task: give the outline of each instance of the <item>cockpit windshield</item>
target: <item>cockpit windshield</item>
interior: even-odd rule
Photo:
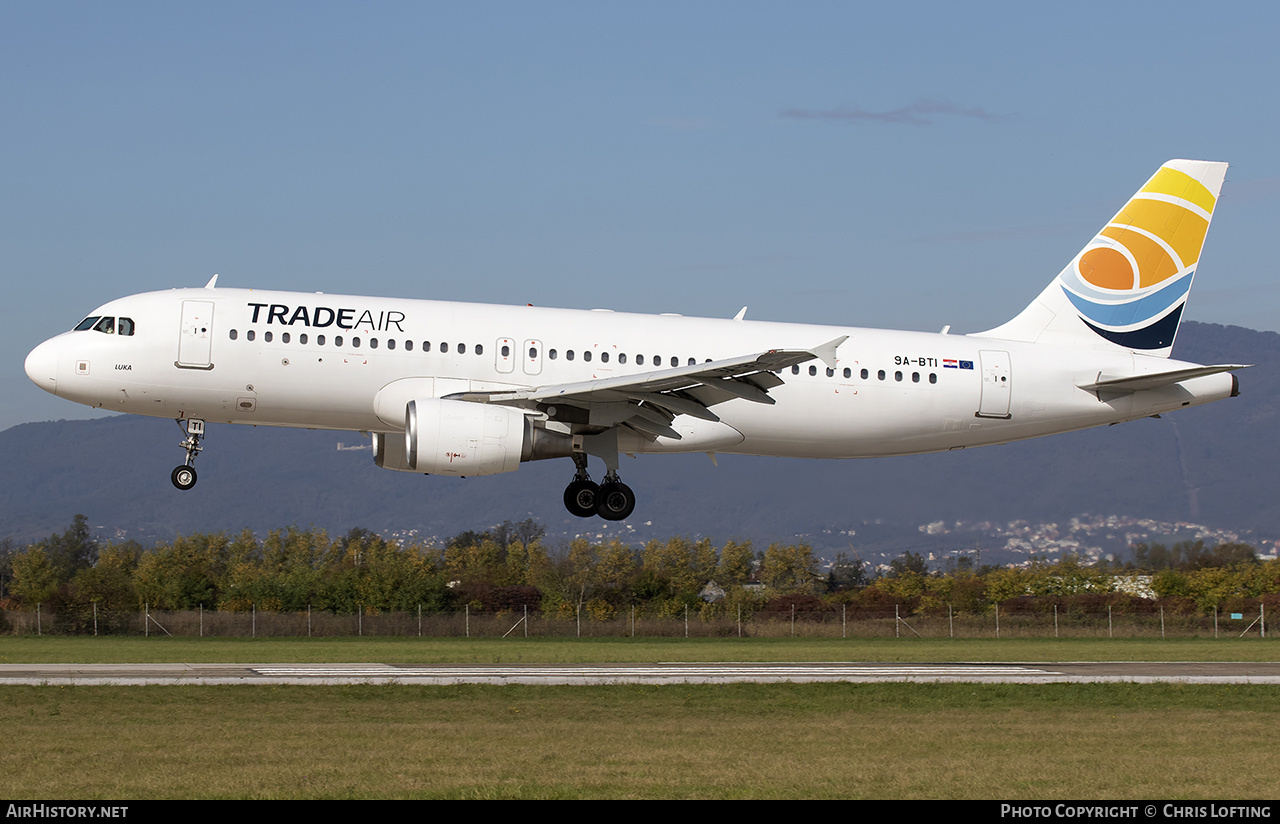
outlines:
[[[123,317],[118,318],[107,316],[91,316],[86,318],[75,327],[73,331],[83,331],[92,330],[107,334],[118,334],[126,336],[130,336],[134,334],[135,325],[131,318]]]

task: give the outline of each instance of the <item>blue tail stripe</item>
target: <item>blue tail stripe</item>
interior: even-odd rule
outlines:
[[[1065,288],[1064,292],[1082,315],[1095,323],[1111,327],[1123,327],[1152,320],[1185,297],[1190,288],[1194,271],[1190,269],[1185,275],[1158,291],[1140,299],[1119,304],[1097,303],[1082,297]]]

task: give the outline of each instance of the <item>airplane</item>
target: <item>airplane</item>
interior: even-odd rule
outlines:
[[[963,335],[853,328],[746,320],[745,309],[725,319],[227,288],[216,284],[133,295],[105,303],[73,328],[36,346],[24,361],[29,378],[48,393],[96,408],[174,419],[184,430],[185,461],[170,474],[175,488],[192,489],[207,422],[357,431],[371,437],[376,466],[397,471],[464,477],[511,472],[527,461],[569,457],[575,470],[562,498],[573,516],[623,520],[633,512],[637,498],[619,476],[620,454],[705,452],[806,458],[861,458],[926,453],[989,445],[1133,420],[1238,395],[1237,364],[1198,365],[1169,359],[1228,164],[1174,159],[1163,165],[1022,312],[996,329]],[[588,473],[588,456],[602,460],[606,471],[599,484]]]

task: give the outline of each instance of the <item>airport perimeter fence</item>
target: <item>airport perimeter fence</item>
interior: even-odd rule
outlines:
[[[391,612],[344,614],[316,611],[301,612],[223,611],[116,611],[70,610],[0,611],[0,632],[12,635],[101,635],[214,637],[348,637],[352,636],[449,637],[644,637],[957,638],[1110,638],[1267,637],[1265,606],[1251,613],[1183,614],[1158,608],[1149,612],[1082,612],[1056,608],[1032,613],[1010,613],[996,608],[980,614],[962,614],[951,610],[911,616],[897,608],[841,608],[820,612],[756,612],[705,616],[693,608],[683,614],[658,616],[625,606],[610,617],[598,620],[582,610],[568,617],[532,611],[474,612],[469,609],[447,612]]]

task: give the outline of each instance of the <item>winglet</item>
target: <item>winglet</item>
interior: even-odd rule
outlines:
[[[734,316],[733,320],[738,321],[742,321],[745,317],[748,308],[749,307],[745,306]]]
[[[204,287],[206,289],[214,289],[219,275],[215,273],[212,277],[206,284]]]
[[[807,350],[811,354],[823,361],[829,369],[835,369],[837,365],[836,353],[839,346],[847,340],[849,336],[845,335],[832,340],[817,347]]]

